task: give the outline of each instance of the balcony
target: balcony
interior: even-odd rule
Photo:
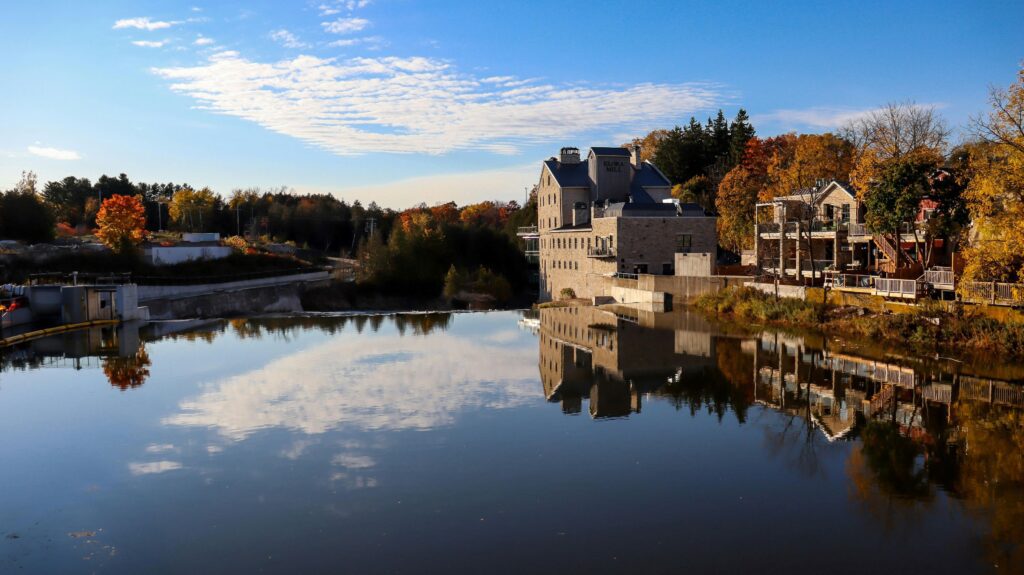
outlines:
[[[524,226],[518,227],[517,232],[517,236],[522,237],[536,236],[538,233],[538,228],[535,224],[534,226]]]
[[[599,246],[597,247],[592,247],[587,249],[587,257],[592,258],[616,258],[616,252],[613,247],[603,246]]]

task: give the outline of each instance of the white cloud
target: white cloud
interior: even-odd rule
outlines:
[[[200,36],[194,41],[194,45],[203,46],[210,45],[214,43],[214,39],[208,37]]]
[[[163,46],[167,44],[167,40],[157,41],[153,41],[140,40],[136,41],[133,41],[132,44],[139,47],[158,48]]]
[[[82,158],[79,153],[73,150],[66,150],[50,147],[43,147],[32,145],[27,147],[28,152],[33,155],[50,159],[61,160],[78,160]]]
[[[308,44],[299,40],[294,34],[285,29],[282,29],[271,32],[270,37],[271,39],[287,48],[292,48],[296,49],[303,48],[308,48]]]
[[[341,12],[341,9],[330,5],[322,4],[317,7],[321,16],[328,16],[335,15]]]
[[[332,458],[332,465],[339,466],[348,469],[367,469],[375,466],[376,462],[373,458],[369,456],[350,453],[343,453],[337,455]]]
[[[180,413],[164,418],[164,424],[215,429],[226,439],[240,441],[265,428],[283,428],[314,436],[334,429],[353,428],[364,430],[406,430],[427,429],[450,424],[458,413],[467,409],[504,409],[537,400],[539,392],[536,381],[536,351],[534,347],[514,347],[457,337],[448,333],[434,333],[428,338],[363,333],[359,338],[338,338],[273,361],[261,368],[207,384],[199,395],[180,403]],[[336,457],[333,463],[353,470],[371,467],[374,459],[350,452]]]
[[[162,461],[139,463],[129,463],[129,469],[132,475],[143,475],[163,473],[169,471],[181,469],[183,467],[180,462],[170,461]]]
[[[150,444],[144,449],[148,453],[159,453],[171,451],[175,451],[175,446],[172,444]]]
[[[337,34],[347,34],[364,30],[370,24],[369,20],[361,18],[354,17],[350,18],[340,18],[331,22],[323,22],[322,25],[326,32]]]
[[[345,38],[332,41],[326,45],[330,47],[350,47],[360,45],[364,46],[370,50],[378,50],[388,44],[386,40],[379,36],[367,36],[369,37],[349,38]]]
[[[133,28],[151,31],[168,28],[172,26],[181,23],[176,21],[154,21],[147,17],[132,18],[117,20],[112,28],[117,29]]]
[[[604,133],[672,120],[721,104],[723,99],[716,86],[705,84],[642,84],[625,87],[617,86],[564,85],[507,79],[504,85],[485,83],[471,75],[461,74],[446,62],[426,57],[326,59],[303,55],[273,63],[253,62],[230,50],[211,55],[205,63],[196,66],[153,69],[155,73],[171,81],[171,89],[195,98],[202,109],[247,119],[271,130],[300,139],[340,155],[374,152],[413,153],[442,153],[462,148],[512,154],[525,144],[560,142],[600,130]]]

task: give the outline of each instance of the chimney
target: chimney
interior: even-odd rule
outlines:
[[[575,202],[573,208],[572,223],[574,227],[577,226],[588,223],[590,220],[590,211],[586,202]]]
[[[641,158],[641,146],[638,144],[634,144],[631,148],[631,159],[634,166],[638,169],[640,168],[642,163]]]
[[[572,147],[562,147],[560,153],[560,163],[565,164],[580,164],[580,156],[578,148]]]

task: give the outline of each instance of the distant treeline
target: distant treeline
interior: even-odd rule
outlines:
[[[115,195],[140,196],[146,211],[146,227],[148,231],[218,232],[224,237],[243,235],[251,241],[286,242],[330,256],[358,257],[363,264],[359,280],[389,291],[439,295],[449,268],[475,272],[482,268],[503,276],[517,291],[525,286],[527,265],[516,229],[536,222],[536,202],[532,197],[527,203],[488,201],[461,206],[451,202],[429,206],[422,204],[403,211],[382,208],[375,203],[348,202],[328,194],[298,194],[287,188],[259,189],[235,189],[225,198],[204,187],[197,189],[187,184],[132,182],[124,173],[116,177],[102,176],[95,181],[71,176],[44,184],[39,192],[35,174],[25,173],[18,185],[0,196],[0,239],[14,239],[31,242],[49,241],[56,237],[90,234],[102,201]]]

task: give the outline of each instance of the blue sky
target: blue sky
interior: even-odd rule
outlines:
[[[954,129],[984,109],[988,85],[1009,85],[1024,56],[1023,2],[852,2],[845,5],[804,2],[602,2],[351,0],[212,2],[194,1],[16,2],[1,7],[0,50],[4,80],[0,96],[0,189],[13,185],[22,170],[35,170],[42,182],[70,175],[89,177],[126,172],[133,180],[186,182],[225,194],[235,187],[288,185],[301,192],[323,192],[397,208],[449,200],[519,199],[536,178],[540,161],[564,146],[616,145],[656,127],[667,127],[723,109],[731,117],[741,105],[749,111],[760,135],[832,129],[849,118],[894,100],[937,105]]]

